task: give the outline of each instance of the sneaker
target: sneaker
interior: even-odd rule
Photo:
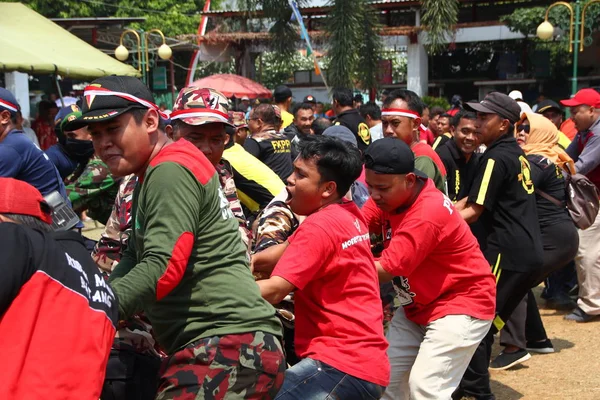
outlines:
[[[584,322],[588,322],[598,316],[594,315],[590,315],[586,313],[579,307],[575,308],[572,313],[565,316],[564,319],[567,320],[579,322],[584,323]]]
[[[511,368],[528,360],[532,357],[526,350],[522,349],[512,353],[508,353],[502,352],[491,362],[489,369],[492,370],[505,370]]]
[[[554,353],[554,348],[551,341],[548,339],[545,340],[540,342],[532,342],[528,341],[527,344],[526,351],[531,352],[543,354],[547,354]]]

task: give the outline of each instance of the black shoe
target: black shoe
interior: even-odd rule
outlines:
[[[576,301],[574,301],[567,295],[561,292],[560,294],[546,300],[546,308],[551,309],[562,311],[570,311],[577,307]]]
[[[598,316],[596,315],[590,315],[584,312],[581,308],[577,307],[578,308],[574,309],[572,313],[565,316],[564,319],[578,322],[583,323],[588,322],[592,320]]]
[[[489,369],[492,370],[505,370],[515,366],[524,362],[531,358],[531,355],[525,350],[521,349],[515,352],[509,353],[501,352],[491,363]]]
[[[551,341],[548,339],[545,340],[540,342],[532,342],[528,341],[527,344],[526,351],[531,352],[543,354],[547,354],[554,353],[554,348]]]

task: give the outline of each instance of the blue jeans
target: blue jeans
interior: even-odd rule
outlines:
[[[330,399],[351,400],[369,400],[380,399],[386,387],[380,386],[344,373],[329,365],[311,358],[306,358],[286,371],[284,382],[275,400],[326,400]]]

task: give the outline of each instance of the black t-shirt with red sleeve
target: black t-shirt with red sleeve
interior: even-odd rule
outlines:
[[[394,213],[383,212],[370,197],[361,210],[372,233],[383,234],[384,242],[384,250],[379,260],[383,269],[394,276],[392,282],[408,319],[422,326],[448,315],[465,315],[484,320],[493,320],[495,313],[495,280],[488,263],[484,257],[474,236],[450,200],[434,186],[433,180],[428,179],[414,203],[409,207]]]
[[[298,356],[302,358],[308,357],[324,362],[345,373],[381,386],[388,386],[390,369],[386,352],[388,345],[383,332],[382,312],[377,273],[370,247],[369,233],[359,209],[352,201],[339,204],[332,204],[309,216],[288,240],[290,244],[271,275],[278,276],[288,281],[298,289],[295,293],[295,346]]]
[[[468,196],[468,202],[484,206],[485,209],[479,219],[485,230],[487,244],[484,253],[490,264],[506,270],[529,272],[539,270],[542,265],[542,244],[536,204],[535,191],[530,163],[512,135],[504,135],[491,144],[482,155],[479,164],[479,171],[474,180]]]
[[[100,396],[108,357],[115,333],[115,326],[118,316],[117,300],[87,251],[82,236],[74,232],[60,232],[45,234],[14,223],[0,223],[0,267],[2,271],[0,282],[0,373],[2,384],[0,388],[0,399],[43,398],[97,400]]]

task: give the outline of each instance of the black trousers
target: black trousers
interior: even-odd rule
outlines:
[[[502,329],[505,323],[523,298],[531,288],[539,274],[539,270],[534,270],[530,272],[523,272],[506,270],[502,270],[497,283],[496,306],[496,317],[488,333],[476,350],[459,386],[453,397],[459,399],[463,396],[469,396],[479,399],[496,399],[491,391],[489,374],[488,370],[495,333]]]
[[[161,360],[157,357],[142,354],[131,351],[112,349],[108,361],[105,379],[100,399],[103,400],[152,400],[156,397],[159,380],[159,372],[161,365]]]
[[[551,274],[557,271],[575,258],[579,245],[579,236],[573,221],[569,220],[548,226],[541,227],[543,250],[543,265],[539,275],[534,282],[534,287],[542,282]],[[530,290],[529,293],[515,310],[501,333],[500,340],[501,345],[512,345],[522,348],[526,348],[526,341],[535,341],[547,339],[541,317],[533,294]],[[526,335],[527,329],[532,336]]]

